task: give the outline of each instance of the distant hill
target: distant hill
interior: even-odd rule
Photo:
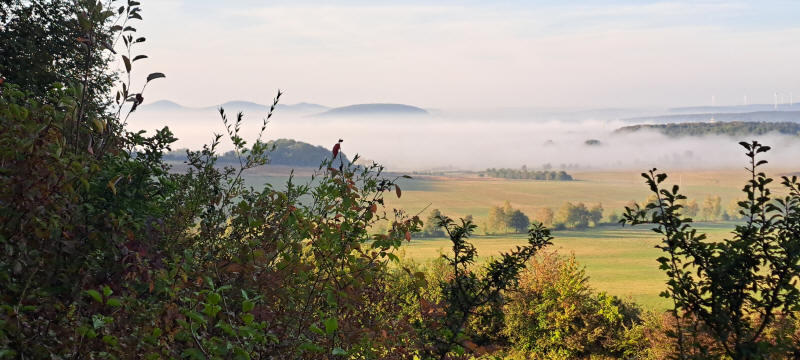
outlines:
[[[186,108],[179,104],[168,100],[160,100],[149,104],[143,105],[139,107],[140,111],[144,110],[153,111],[176,111],[181,110]]]
[[[270,153],[270,164],[309,167],[315,167],[319,166],[322,160],[332,156],[331,149],[320,146],[316,146],[308,143],[296,141],[291,139],[280,139],[268,142],[268,144],[276,146],[275,150]],[[340,155],[345,163],[349,163],[349,158],[342,152]]]
[[[381,116],[420,116],[430,114],[427,110],[414,106],[399,104],[375,103],[377,104],[359,104],[335,108],[330,109],[314,116],[321,117],[346,117]]]
[[[784,122],[733,122],[711,123],[704,122],[702,123],[681,123],[661,124],[639,125],[628,126],[617,129],[614,133],[632,133],[644,130],[653,130],[672,137],[692,136],[715,135],[741,136],[750,135],[761,135],[769,133],[778,133],[788,135],[800,136],[800,123]]]
[[[642,117],[628,118],[622,121],[641,123],[671,123],[694,122],[709,122],[712,118],[718,122],[800,122],[800,111],[755,111],[757,112],[733,113],[708,113],[682,114]]]
[[[140,109],[146,111],[216,111],[220,106],[230,113],[236,113],[240,111],[249,114],[266,113],[269,109],[268,105],[247,101],[229,101],[219,105],[200,107],[187,107],[168,100],[160,100],[149,104],[142,105]],[[276,112],[287,112],[299,114],[311,114],[326,111],[329,107],[317,104],[303,102],[295,104],[279,104],[276,108]]]
[[[325,111],[331,108],[318,104],[302,102],[293,105],[289,105],[279,104],[278,107],[281,111],[288,111],[302,113],[316,113]]]
[[[269,153],[270,164],[303,167],[318,167],[323,160],[332,156],[331,149],[302,142],[291,139],[280,139],[268,142],[269,145],[275,145],[275,150]],[[165,154],[164,159],[172,161],[186,161],[186,149],[179,149]],[[219,163],[239,163],[233,151],[229,151],[221,155],[219,159]],[[349,160],[344,153],[340,153],[345,163],[349,163]]]
[[[230,101],[211,108],[215,109],[221,106],[229,112],[237,112],[241,111],[247,113],[265,113],[269,111],[270,106],[246,101]],[[285,112],[308,114],[318,113],[330,109],[327,107],[322,105],[302,102],[297,104],[278,104],[276,107],[276,113]]]

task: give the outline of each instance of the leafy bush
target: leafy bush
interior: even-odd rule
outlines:
[[[675,330],[668,333],[676,339],[677,352],[682,357],[728,357],[737,359],[787,356],[798,351],[797,343],[779,341],[771,343],[764,334],[782,317],[795,315],[800,308],[800,291],[795,284],[800,272],[800,185],[796,176],[781,178],[787,195],[781,198],[774,198],[768,185],[774,181],[759,169],[768,161],[759,159],[759,154],[769,151],[769,147],[754,141],[741,143],[749,160],[748,172],[751,178],[743,188],[746,200],[739,202],[739,211],[745,222],[736,226],[731,239],[719,242],[709,241],[704,234],[698,234],[691,226],[692,219],[683,217],[680,202],[686,198],[679,193],[679,187],[662,188],[667,175],[653,170],[642,174],[656,198],[644,207],[627,208],[622,222],[632,224],[651,223],[657,225],[653,230],[663,237],[662,243],[656,246],[666,254],[658,260],[668,277],[667,288],[661,295],[672,300]]]
[[[589,287],[585,270],[576,263],[574,256],[566,258],[553,253],[545,253],[531,259],[525,271],[520,274],[519,285],[514,291],[508,293],[508,303],[505,307],[505,333],[510,339],[512,351],[517,357],[528,358],[561,359],[596,357],[630,358],[642,352],[645,344],[642,338],[638,308],[615,297],[602,293],[593,293]]]
[[[0,357],[34,357],[257,358],[277,353],[293,358],[383,353],[402,344],[393,338],[374,337],[374,333],[412,331],[407,323],[399,322],[385,291],[394,282],[386,268],[394,250],[420,226],[419,219],[383,209],[383,193],[402,194],[394,179],[383,178],[380,165],[356,167],[343,160],[338,144],[332,157],[324,161],[311,187],[289,183],[286,191],[247,188],[241,177],[243,170],[268,163],[270,145],[262,141],[260,133],[250,147],[239,134],[243,114],[232,120],[220,109],[238,161],[236,167],[218,167],[220,134],[203,150],[188,152],[186,173],[171,173],[161,157],[175,139],[166,128],[149,137],[124,131],[125,118],[144,100],[142,94],[131,91],[130,81],[121,84],[115,111],[89,106],[101,96],[88,90],[79,77],[71,87],[55,84],[46,95],[26,92],[10,82],[2,84],[0,99],[0,223]],[[132,38],[128,20],[141,18],[138,2],[132,1],[113,11],[86,1],[64,21],[88,22],[88,34],[73,45],[96,52],[106,51],[92,31],[116,33],[125,42],[125,72],[130,75],[133,62],[145,57],[131,55],[130,47],[145,40]],[[391,232],[372,236],[366,231],[378,220],[392,223]],[[88,78],[110,69],[91,65],[80,75]],[[147,83],[164,75],[156,72],[147,77]],[[107,20],[116,13],[122,25]],[[264,118],[262,134],[273,111]]]
[[[550,231],[539,224],[530,227],[528,244],[508,253],[503,253],[499,259],[492,260],[477,270],[473,269],[477,252],[474,246],[467,241],[476,227],[471,222],[461,219],[461,225],[446,217],[440,217],[438,225],[445,229],[452,243],[452,254],[444,254],[438,274],[431,283],[438,290],[433,292],[418,292],[415,302],[419,304],[419,315],[414,323],[417,333],[420,351],[424,358],[434,358],[443,359],[461,356],[468,352],[480,354],[489,351],[480,342],[491,339],[496,339],[498,334],[489,335],[490,330],[502,328],[502,307],[505,303],[505,291],[516,286],[519,274],[524,268],[527,261],[540,249],[550,244]]]

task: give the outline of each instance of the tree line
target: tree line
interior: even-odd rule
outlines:
[[[800,123],[792,122],[774,122],[752,121],[732,121],[730,122],[694,122],[659,124],[647,124],[627,126],[615,130],[615,133],[631,133],[644,130],[651,130],[656,131],[671,137],[715,135],[744,136],[762,135],[770,133],[775,133],[795,136],[800,135]]]
[[[269,163],[275,165],[283,165],[305,167],[316,167],[326,158],[330,156],[330,150],[322,147],[291,139],[278,139],[268,141],[266,145],[270,151]],[[165,152],[164,159],[168,161],[179,162],[183,162],[187,160],[188,149],[178,149]],[[220,154],[218,161],[220,163],[234,163],[238,162],[238,155],[235,151],[231,150]],[[350,162],[343,152],[341,155],[341,161]]]
[[[499,168],[500,169],[490,168],[478,175],[483,176],[496,178],[513,179],[541,180],[562,181],[569,181],[573,180],[572,176],[562,170],[560,171],[548,171],[550,170],[530,171],[524,165],[521,169]]]

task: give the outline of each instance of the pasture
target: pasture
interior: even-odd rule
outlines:
[[[566,256],[573,254],[578,262],[585,266],[591,287],[598,291],[604,291],[620,297],[630,299],[647,308],[658,309],[665,309],[669,307],[669,301],[657,295],[664,290],[665,278],[656,260],[663,253],[654,247],[660,240],[649,227],[639,226],[633,228],[614,225],[606,225],[582,230],[555,231],[553,243],[546,251],[554,251]],[[527,238],[522,233],[513,235],[477,236],[470,238],[482,260],[509,250],[515,246],[525,244]],[[422,263],[437,258],[442,251],[449,251],[450,242],[444,238],[414,239],[404,247],[403,252],[406,257]],[[736,224],[729,222],[717,223],[696,223],[698,230],[707,233],[710,239],[722,240]]]
[[[387,196],[387,206],[405,209],[412,214],[421,213],[423,220],[431,209],[439,209],[444,214],[453,218],[473,215],[479,228],[472,240],[482,257],[500,254],[526,242],[523,234],[496,235],[482,235],[481,227],[485,223],[489,207],[499,205],[508,199],[513,207],[529,214],[542,207],[548,207],[556,211],[565,202],[602,203],[606,216],[612,213],[620,214],[629,201],[643,202],[650,193],[639,172],[629,171],[572,172],[576,182],[488,179],[472,177],[426,178],[408,180],[403,183],[403,194],[401,198]],[[654,247],[660,239],[647,226],[627,227],[604,225],[594,229],[555,231],[553,245],[549,250],[565,255],[574,254],[578,262],[586,266],[589,283],[594,289],[632,300],[648,308],[665,309],[670,303],[657,295],[664,289],[664,275],[658,268],[657,259],[662,252]],[[747,180],[747,174],[744,170],[685,171],[687,170],[668,171],[668,184],[680,184],[683,193],[701,204],[707,195],[720,195],[724,210],[731,200],[739,198],[741,189]],[[446,238],[432,239],[415,239],[403,248],[406,257],[423,262],[435,258],[450,245]],[[736,225],[732,222],[696,223],[698,230],[707,233],[711,240],[722,240]],[[776,178],[787,171],[770,171],[771,175]],[[772,188],[780,193],[778,184]]]

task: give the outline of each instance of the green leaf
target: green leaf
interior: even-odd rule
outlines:
[[[221,300],[221,296],[218,294],[214,292],[212,292],[208,294],[206,298],[206,302],[207,302],[214,305],[218,304]]]
[[[206,323],[206,320],[204,316],[194,311],[188,311],[186,315],[197,322],[202,323]]]
[[[93,298],[93,299],[99,303],[102,303],[102,297],[99,292],[93,289],[91,289],[86,291],[86,294]]]
[[[102,291],[103,289],[103,295],[106,297],[108,297],[113,294],[113,291],[107,286],[103,286]]]
[[[345,356],[349,354],[343,349],[339,347],[335,347],[332,351],[331,354],[337,356]]]
[[[181,355],[184,357],[188,357],[192,359],[202,360],[206,359],[205,355],[199,350],[194,348],[191,348],[184,350]]]
[[[252,301],[248,300],[244,300],[242,303],[242,311],[245,312],[249,312],[254,308],[254,304]]]
[[[320,335],[324,335],[325,333],[324,331],[315,324],[311,324],[309,327],[309,328],[311,331]]]
[[[316,344],[310,342],[306,342],[300,345],[300,349],[303,350],[315,352],[323,352],[324,348]]]
[[[328,334],[333,334],[338,328],[338,321],[336,318],[332,317],[327,319],[323,321],[323,323],[325,327],[325,332]]]
[[[121,299],[114,297],[116,298],[109,298],[106,303],[108,306],[115,307],[120,307],[122,304],[120,300]]]

